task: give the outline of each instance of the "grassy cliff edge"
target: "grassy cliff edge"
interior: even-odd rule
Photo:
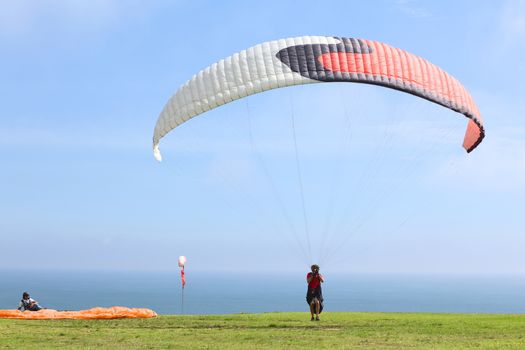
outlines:
[[[71,320],[32,321],[0,319],[0,349],[41,349],[56,348],[89,349],[96,348],[129,349],[271,349],[279,348],[304,349],[314,346],[318,349],[519,349],[525,349],[525,315],[454,314],[402,313],[359,313],[338,312],[322,314],[321,322],[311,322],[307,313],[277,313],[194,316],[161,316],[151,319],[97,320],[93,321]]]

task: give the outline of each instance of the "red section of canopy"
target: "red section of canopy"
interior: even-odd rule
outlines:
[[[368,40],[361,40],[372,48],[371,52],[364,53],[336,52],[324,53],[317,58],[324,68],[336,72],[362,74],[371,77],[381,77],[391,82],[386,85],[417,94],[421,96],[464,114],[471,119],[468,124],[463,145],[468,152],[472,150],[480,143],[484,136],[483,122],[479,111],[471,96],[457,80],[435,65],[417,56],[382,43]]]
[[[46,309],[38,311],[26,311],[22,312],[18,310],[0,310],[0,318],[38,320],[61,319],[82,319],[86,320],[97,319],[108,319],[131,318],[150,318],[158,316],[153,310],[144,308],[131,308],[115,306],[107,308],[98,307],[87,310],[73,311],[59,311],[50,309]]]

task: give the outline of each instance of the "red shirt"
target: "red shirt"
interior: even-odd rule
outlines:
[[[309,284],[308,284],[310,288],[314,289],[318,287],[319,287],[320,283],[321,283],[319,277],[314,277],[310,282]],[[311,274],[313,273],[309,272],[306,277],[308,282],[308,279],[313,275]],[[319,276],[321,276],[320,273]]]

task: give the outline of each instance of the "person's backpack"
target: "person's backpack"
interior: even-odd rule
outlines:
[[[18,309],[21,311],[23,311],[29,309],[31,305],[31,302],[29,298],[26,302],[26,300],[22,299],[21,301],[21,305]]]

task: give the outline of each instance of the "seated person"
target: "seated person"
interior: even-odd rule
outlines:
[[[43,309],[38,303],[38,302],[31,298],[30,297],[29,293],[25,292],[24,291],[22,300],[21,300],[19,305],[18,310],[23,311],[29,310],[30,311],[38,311],[42,309]]]

